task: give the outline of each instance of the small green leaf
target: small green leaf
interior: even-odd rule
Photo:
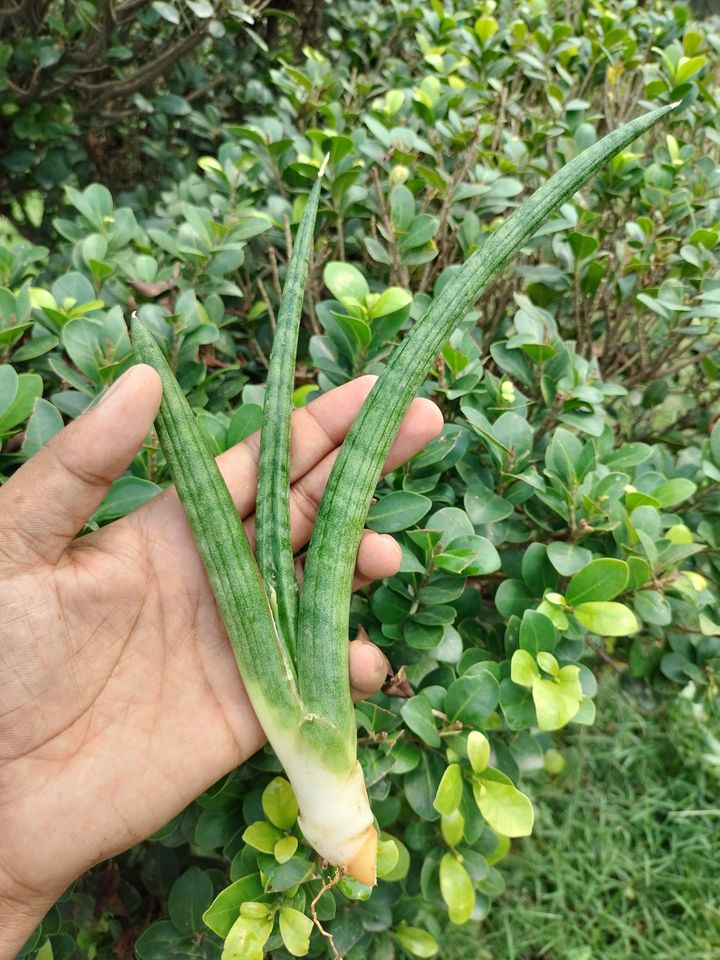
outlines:
[[[36,402],[41,397],[43,390],[43,382],[41,377],[34,373],[23,373],[17,376],[16,389],[11,403],[6,408],[0,416],[0,435],[16,427],[29,417],[32,412]]]
[[[212,882],[206,872],[198,867],[193,866],[180,876],[173,885],[168,898],[168,914],[175,927],[182,933],[194,933],[202,929],[203,914],[208,908],[213,898],[213,887]]]
[[[441,816],[441,831],[443,838],[448,846],[454,847],[462,842],[464,835],[465,819],[458,809],[449,814]]]
[[[710,434],[710,452],[715,466],[720,467],[720,420],[715,423]]]
[[[240,916],[233,925],[227,936],[220,960],[263,960],[263,948],[273,929],[273,918],[254,919]]]
[[[590,550],[576,545],[559,542],[554,542],[547,545],[547,555],[554,568],[563,576],[572,576],[589,563],[592,559],[592,554]]]
[[[668,509],[676,506],[690,498],[694,495],[697,490],[697,485],[692,481],[686,478],[676,478],[664,482],[653,491],[653,496],[659,501],[661,508]]]
[[[265,789],[262,796],[262,806],[266,816],[271,823],[282,830],[288,830],[295,824],[298,814],[298,805],[289,782],[281,777],[275,777]]]
[[[576,467],[580,460],[582,449],[582,443],[576,436],[563,428],[559,426],[554,432],[546,453],[545,459],[547,467],[556,475],[565,488],[570,489],[577,481]]]
[[[283,838],[279,830],[266,821],[256,821],[248,826],[242,834],[243,841],[253,848],[265,853],[274,853],[275,845]]]
[[[568,603],[574,605],[589,601],[602,601],[611,600],[625,589],[629,574],[628,566],[624,561],[611,558],[602,558],[592,561],[571,578],[565,593]]]
[[[258,872],[240,878],[220,892],[212,903],[203,914],[203,922],[218,936],[223,937],[227,935],[238,916],[241,905],[246,901],[255,899],[263,895],[264,891]]]
[[[655,590],[642,590],[637,592],[633,598],[633,606],[637,614],[644,622],[660,626],[669,625],[672,621],[672,609],[667,599]]]
[[[554,677],[558,676],[559,666],[557,659],[552,654],[545,651],[540,651],[537,655],[537,662],[539,667],[545,672],[550,674]]]
[[[382,840],[391,839],[397,851],[397,861],[395,865],[391,870],[387,871],[383,868],[382,874],[380,870],[380,858],[378,861],[378,874],[385,882],[396,882],[402,880],[407,876],[410,866],[410,855],[408,849],[398,838],[394,837],[390,838],[388,834],[381,834]]]
[[[490,744],[486,736],[482,733],[478,731],[471,731],[468,737],[466,747],[469,761],[475,773],[482,773],[488,765],[490,757]]]
[[[397,185],[392,190],[390,196],[391,216],[393,225],[396,231],[404,232],[410,228],[415,214],[415,201],[412,193],[405,185]]]
[[[417,695],[406,701],[401,710],[401,715],[406,725],[431,747],[439,747],[441,742],[440,737],[434,719],[431,706],[427,699],[421,695]]]
[[[486,538],[475,534],[470,534],[453,539],[436,559],[436,566],[449,571],[467,576],[481,576],[500,569],[501,561],[496,547]]]
[[[280,909],[279,922],[280,933],[284,944],[289,953],[296,957],[304,956],[309,952],[310,938],[313,926],[312,920],[299,911],[289,907],[284,907]]]
[[[268,916],[271,907],[266,903],[262,903],[258,901],[246,901],[240,905],[240,914],[244,917],[251,919],[262,919]]]
[[[498,31],[499,27],[498,21],[493,16],[482,16],[475,21],[475,32],[484,44]]]
[[[348,299],[362,301],[369,295],[369,287],[363,275],[357,268],[350,264],[336,261],[326,263],[323,273],[323,279],[326,286],[337,300],[342,301]]]
[[[553,652],[557,639],[557,633],[554,625],[550,619],[541,612],[526,610],[523,615],[519,633],[520,648],[535,656],[541,651]]]
[[[155,0],[152,7],[161,17],[171,23],[176,25],[180,23],[180,15],[178,10],[171,4],[162,0]]]
[[[521,617],[526,609],[535,606],[536,600],[530,588],[522,581],[514,579],[508,579],[501,582],[495,594],[495,605],[498,612],[502,617],[507,618],[513,615]]]
[[[532,690],[533,701],[535,705],[539,728],[546,731],[559,729],[567,725],[577,713],[582,697],[582,689],[578,679],[579,673],[579,667],[571,665],[560,670],[572,672],[551,680],[539,678],[533,683]]]
[[[541,614],[551,621],[553,625],[558,631],[562,632],[568,629],[569,622],[565,612],[565,604],[563,596],[562,598],[562,604],[553,602],[549,599],[552,596],[561,596],[557,594],[547,594],[537,607],[537,613]]]
[[[388,287],[373,303],[369,311],[371,319],[386,316],[396,312],[408,306],[412,301],[412,296],[409,291],[399,287]]]
[[[587,602],[574,607],[573,612],[578,621],[588,630],[600,636],[615,637],[628,636],[638,631],[639,627],[635,616],[631,609],[623,604],[615,602]]]
[[[475,904],[475,893],[471,879],[465,868],[453,854],[447,852],[440,861],[439,878],[441,895],[448,907],[449,917],[452,923],[463,924],[471,917]]]
[[[583,260],[594,255],[598,248],[599,242],[595,237],[575,232],[571,232],[568,237],[570,245],[577,260]]]
[[[707,62],[707,57],[703,55],[699,55],[691,58],[681,57],[676,68],[674,79],[675,84],[679,85],[685,82],[702,69]]]
[[[539,543],[531,543],[524,552],[521,564],[521,577],[535,596],[542,596],[547,589],[556,590],[559,578],[556,571],[548,559],[546,545]]]
[[[499,685],[497,680],[488,670],[479,674],[463,676],[451,683],[447,690],[444,701],[444,709],[451,720],[458,720],[471,726],[479,727],[495,709],[499,698]]]
[[[4,416],[5,412],[9,410],[14,401],[18,391],[19,381],[19,377],[14,368],[9,364],[0,364],[0,420]]]
[[[456,762],[448,766],[443,775],[434,800],[433,805],[438,812],[444,815],[450,815],[458,809],[462,798],[462,781],[461,768]]]
[[[627,560],[629,571],[629,575],[628,582],[626,586],[627,591],[635,591],[649,580],[651,573],[650,567],[646,560],[639,557],[631,556]]]
[[[377,864],[377,875],[381,878],[385,878],[393,873],[397,866],[400,858],[400,850],[393,837],[386,839],[380,839],[378,843]]]
[[[469,517],[473,524],[479,526],[501,521],[512,515],[514,509],[513,505],[496,494],[482,483],[476,482],[468,486],[465,493],[463,503]]]
[[[262,422],[262,405],[255,403],[245,403],[236,409],[231,418],[227,433],[227,440],[228,446],[232,446],[246,439],[254,433],[260,430]],[[308,385],[313,389],[312,385]]]
[[[473,789],[476,802],[481,813],[491,828],[503,836],[510,837],[528,836],[532,831],[534,816],[532,805],[529,799],[514,786],[508,777],[498,771],[488,769],[475,783]]]
[[[28,457],[32,456],[63,428],[63,421],[62,416],[55,406],[47,400],[37,398],[32,415],[27,425],[22,451]]]
[[[381,587],[372,592],[371,605],[373,613],[385,624],[398,624],[406,622],[412,605],[411,599],[401,595],[388,587]]]
[[[565,759],[561,752],[553,748],[549,748],[545,753],[543,759],[544,769],[551,775],[556,775],[562,772],[565,767],[566,763]]]
[[[288,835],[277,841],[273,849],[273,853],[277,861],[282,864],[288,862],[294,855],[298,846],[298,841],[296,837],[292,835]]]
[[[141,477],[129,476],[123,476],[114,481],[102,502],[91,518],[97,523],[104,523],[125,516],[146,503],[160,492],[161,488],[151,481]]]
[[[400,531],[417,524],[427,513],[432,506],[432,501],[423,495],[406,491],[396,491],[384,497],[372,506],[368,514],[367,527],[379,533],[388,533]]]
[[[180,958],[189,958],[197,955],[193,949],[192,940],[188,935],[179,932],[170,921],[164,920],[152,924],[144,930],[135,945],[135,954],[139,960],[164,960],[169,957]]]
[[[668,539],[671,543],[680,544],[692,544],[694,540],[692,532],[685,524],[675,524],[665,532],[665,538]]]
[[[416,927],[408,926],[403,920],[395,932],[395,936],[397,940],[406,951],[414,956],[421,958],[429,958],[435,956],[439,949],[438,944],[434,937],[426,931]]]
[[[617,449],[613,450],[605,455],[602,459],[605,464],[616,471],[625,471],[644,462],[652,455],[653,447],[643,443],[630,443],[621,446]]]
[[[536,662],[532,655],[526,650],[520,649],[514,652],[511,661],[511,678],[512,682],[524,687],[531,687],[535,681],[540,675]]]
[[[409,805],[418,816],[425,820],[434,821],[438,819],[438,814],[433,805],[439,784],[446,767],[443,761],[434,753],[430,751],[422,751],[419,763],[404,776],[404,792]]]
[[[269,866],[267,871],[268,877],[268,883],[267,888],[268,892],[288,890],[305,881],[312,874],[313,866],[311,862],[300,857],[295,856],[285,863]]]

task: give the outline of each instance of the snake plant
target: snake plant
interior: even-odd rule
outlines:
[[[348,678],[348,624],[352,579],[358,547],[371,499],[393,440],[410,403],[447,340],[488,285],[559,205],[570,199],[595,171],[666,115],[673,105],[651,111],[614,131],[579,155],[532,194],[469,258],[393,352],[344,441],[326,487],[307,554],[302,590],[298,593],[290,535],[289,480],[290,419],[296,345],[322,181],[316,181],[301,218],[283,292],[267,382],[262,430],[257,509],[257,545],[254,557],[235,506],[198,429],[191,410],[159,346],[138,320],[132,324],[137,358],[157,368],[163,381],[163,397],[157,420],[159,438],[209,576],[241,674],[256,713],[294,788],[300,812],[299,823],[307,840],[323,858],[365,883],[374,884],[377,834],[356,752],[356,732]]]

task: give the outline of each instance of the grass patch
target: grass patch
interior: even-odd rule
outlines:
[[[568,765],[560,777],[536,782],[533,794],[538,820],[534,836],[517,845],[503,867],[508,892],[495,903],[487,919],[478,927],[454,929],[447,939],[444,955],[448,960],[640,960],[719,960],[720,951],[720,753],[718,713],[708,714],[680,699],[668,712],[648,717],[639,713],[607,678],[598,705],[598,726],[578,731],[568,742]]]

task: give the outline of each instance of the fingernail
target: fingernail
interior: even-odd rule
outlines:
[[[126,371],[108,388],[99,395],[88,407],[85,412],[98,407],[104,403],[107,399],[115,393],[120,386],[130,378],[134,371],[134,367],[132,367]]]
[[[376,655],[378,675],[382,674],[383,679],[387,678],[390,675],[392,675],[393,671],[392,667],[387,657],[380,648],[376,647],[377,657]]]
[[[388,543],[393,545],[396,550],[401,553],[402,551],[400,545],[396,539],[392,535],[388,534],[382,534],[381,538]]]

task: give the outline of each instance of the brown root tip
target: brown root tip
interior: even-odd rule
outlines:
[[[378,835],[373,825],[366,830],[363,844],[352,861],[347,864],[346,869],[349,876],[369,886],[375,886],[377,881],[376,870]]]

